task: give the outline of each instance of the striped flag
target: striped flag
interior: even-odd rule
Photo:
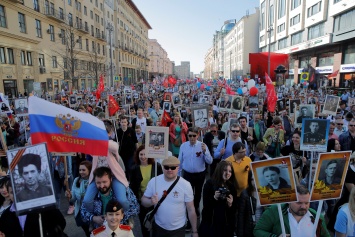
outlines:
[[[52,103],[34,96],[29,96],[29,115],[31,127],[31,136],[32,144],[36,144],[46,142],[49,152],[79,152],[92,155],[106,156],[108,151],[108,136],[103,122],[97,118],[87,113],[81,113],[57,104]]]

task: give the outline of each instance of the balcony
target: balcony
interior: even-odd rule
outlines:
[[[23,4],[24,2],[24,0],[10,0],[10,2]]]
[[[48,17],[63,23],[64,21],[65,23],[65,16],[63,12],[60,12],[54,9],[50,8],[46,8],[45,11],[45,15],[48,16]]]
[[[96,33],[95,36],[97,39],[104,41],[106,41],[106,36],[104,34]]]
[[[89,29],[87,25],[86,27],[84,24],[77,23],[76,25],[76,29],[85,33],[89,33]]]

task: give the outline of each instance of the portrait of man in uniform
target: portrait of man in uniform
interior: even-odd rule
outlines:
[[[341,176],[342,172],[339,172],[340,176],[340,178],[337,174],[337,169],[340,168],[341,168],[337,160],[331,160],[325,164],[325,167],[323,167],[323,173],[319,180],[324,182],[325,185],[338,184],[342,183],[341,182]]]
[[[310,108],[311,107],[306,106],[302,106],[300,109],[300,113],[298,117],[297,118],[297,123],[300,123],[301,124],[303,119],[312,118],[313,118],[312,112]]]
[[[17,165],[19,174],[24,180],[24,187],[21,191],[16,194],[16,198],[17,202],[21,202],[30,200],[47,196],[53,195],[52,187],[45,184],[40,183],[41,167],[41,156],[36,154],[28,153],[21,157]]]
[[[229,95],[225,95],[224,98],[224,100],[220,103],[219,107],[221,108],[225,108],[229,109],[231,107],[231,103]]]
[[[313,120],[309,120],[305,121],[304,135],[303,142],[305,144],[322,144],[324,140],[325,142],[326,136],[326,132],[327,122],[326,120],[322,121],[322,120],[315,119]]]
[[[199,128],[206,128],[208,126],[207,111],[206,109],[197,109],[195,110],[194,111],[194,118],[195,126]]]
[[[289,109],[290,107],[289,111],[291,115],[292,114],[295,113],[297,109],[300,104],[301,100],[300,102],[300,99],[296,99],[294,100],[290,100],[289,103]]]
[[[27,100],[28,99],[19,99],[15,101],[15,113],[18,114],[26,114],[28,113]]]
[[[323,113],[327,114],[331,114],[335,115],[337,111],[338,106],[340,98],[340,97],[337,96],[327,95],[325,101],[323,109]]]

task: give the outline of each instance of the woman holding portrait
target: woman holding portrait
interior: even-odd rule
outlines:
[[[176,112],[174,115],[173,121],[170,125],[169,130],[169,134],[172,150],[172,152],[173,156],[178,157],[180,149],[181,144],[185,142],[186,142],[186,137],[188,128],[185,122],[182,122],[181,119],[180,114]]]

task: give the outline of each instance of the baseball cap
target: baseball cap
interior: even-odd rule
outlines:
[[[162,164],[164,166],[175,165],[179,165],[180,163],[179,159],[173,156],[169,156],[167,159],[163,159]]]

